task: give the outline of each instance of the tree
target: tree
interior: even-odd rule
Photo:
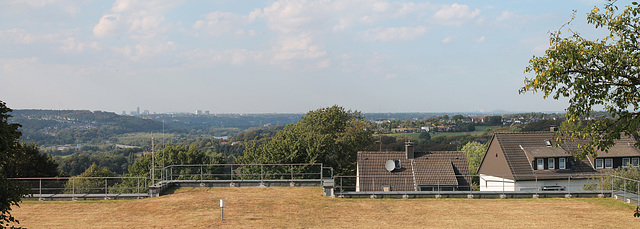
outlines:
[[[596,120],[589,120],[577,131],[560,131],[559,141],[586,139],[586,143],[580,145],[578,155],[583,156],[590,154],[596,155],[597,150],[606,150],[614,144],[614,140],[619,139],[622,133],[632,135],[640,128],[640,77],[638,70],[640,66],[640,16],[640,8],[636,2],[626,7],[621,11],[614,5],[615,1],[611,1],[604,6],[603,12],[596,6],[587,16],[587,22],[598,28],[608,28],[609,34],[602,39],[590,40],[583,38],[579,33],[570,31],[569,37],[563,37],[560,30],[550,34],[550,46],[543,56],[533,57],[524,71],[535,75],[530,78],[525,78],[524,85],[518,92],[523,93],[530,91],[534,93],[539,91],[543,93],[543,97],[556,99],[563,97],[569,98],[570,105],[566,108],[567,122],[579,122],[589,116],[595,107],[603,107],[605,111],[611,114],[612,118],[602,117]]]
[[[424,141],[428,141],[431,139],[431,135],[428,132],[424,131],[426,132],[421,132],[418,138],[424,140]]]
[[[65,189],[67,193],[84,193],[88,194],[105,193],[105,177],[114,177],[115,174],[104,167],[99,166],[94,163],[81,174],[76,177],[83,177],[83,179],[77,179],[73,181],[67,182],[65,185]],[[84,177],[101,177],[99,178],[94,178],[84,179]]]
[[[26,190],[13,182],[8,181],[6,172],[7,164],[11,161],[11,157],[19,147],[19,138],[21,134],[17,129],[21,126],[18,124],[12,124],[8,123],[8,118],[12,116],[9,114],[12,110],[6,106],[4,102],[0,100],[0,227],[9,227],[9,223],[19,223],[19,221],[13,217],[10,213],[12,206],[19,206],[21,196],[26,193]]]
[[[10,178],[33,177],[54,177],[59,175],[58,164],[54,161],[50,155],[44,153],[40,153],[39,148],[34,144],[19,143],[17,149],[14,150],[10,160],[7,160],[3,166],[3,174]]]
[[[260,145],[254,144],[245,150],[244,156],[238,159],[238,162],[246,164],[277,163],[321,163],[325,166],[333,167],[337,175],[355,175],[356,159],[358,151],[369,149],[371,145],[372,135],[370,131],[366,129],[366,123],[362,114],[357,111],[346,110],[342,107],[336,105],[311,111],[304,115],[297,124],[289,124],[283,129],[277,132],[274,137]]]
[[[469,166],[469,170],[471,174],[472,175],[476,175],[480,164],[485,154],[487,148],[487,144],[482,144],[478,142],[472,141],[474,142],[469,142],[462,147],[461,151],[465,151],[467,159]]]
[[[225,163],[225,159],[223,155],[216,153],[209,155],[198,149],[194,144],[178,146],[178,145],[167,144],[165,148],[155,153],[155,166],[157,167],[173,165],[183,165],[206,164],[221,164]],[[128,167],[129,175],[133,176],[150,177],[151,161],[152,163],[151,155],[146,155],[137,159],[136,159],[134,163]],[[179,170],[174,170],[172,175],[193,174],[199,173],[199,167],[195,167],[191,168],[183,168]],[[222,174],[221,168],[206,168],[205,172],[209,174]],[[160,179],[160,171],[155,172],[156,179]]]

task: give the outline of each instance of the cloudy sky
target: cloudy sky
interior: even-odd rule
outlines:
[[[0,99],[13,109],[83,109],[119,112],[139,109],[154,112],[192,112],[198,109],[218,113],[298,113],[336,104],[351,109],[367,112],[462,112],[504,110],[513,111],[562,111],[567,105],[566,101],[543,100],[540,94],[517,94],[527,75],[523,72],[532,55],[541,55],[548,46],[548,32],[557,30],[571,19],[572,10],[576,10],[576,17],[571,28],[589,36],[603,34],[585,23],[585,15],[595,6],[602,6],[603,1],[583,0],[454,1],[324,0],[239,1],[235,0],[187,1],[107,0],[81,1],[53,0],[6,0],[0,2]],[[619,5],[627,5],[628,1],[619,1]]]

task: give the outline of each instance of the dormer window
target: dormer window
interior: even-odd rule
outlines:
[[[613,159],[609,158],[605,159],[605,168],[613,168]]]
[[[552,145],[551,141],[549,140],[545,140],[545,143],[547,147],[551,147]]]
[[[604,167],[603,163],[603,159],[596,159],[595,162],[596,169],[603,169]]]
[[[537,161],[537,170],[544,170],[544,159],[540,158],[538,158]]]

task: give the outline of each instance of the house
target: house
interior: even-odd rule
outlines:
[[[370,191],[446,191],[469,190],[471,182],[465,152],[455,151],[414,152],[413,146],[407,143],[405,152],[398,151],[392,152],[380,152],[364,151],[358,152],[357,161],[356,192]]]
[[[555,190],[580,190],[592,181],[588,179],[600,173],[597,170],[620,167],[624,163],[634,165],[640,158],[640,151],[632,145],[635,141],[632,137],[624,136],[608,152],[598,152],[598,157],[594,158],[590,156],[582,160],[577,160],[572,156],[571,152],[577,151],[578,142],[569,142],[555,148],[557,135],[553,130],[548,132],[532,132],[498,133],[494,134],[479,168],[480,182],[480,191],[532,191]]]
[[[613,169],[621,167],[625,168],[628,166],[639,167],[640,163],[640,150],[634,146],[636,141],[633,137],[625,136],[621,136],[621,139],[616,141],[616,144],[609,149],[608,152],[599,152],[595,158],[589,154],[588,159],[594,169],[598,170],[605,169]]]

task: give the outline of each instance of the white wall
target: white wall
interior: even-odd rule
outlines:
[[[498,177],[480,174],[480,191],[537,191],[535,190],[542,191],[543,186],[560,186],[564,187],[564,191],[569,191],[569,187],[571,191],[582,191],[584,186],[592,182],[588,179],[575,179],[549,180],[529,181],[519,181],[515,182],[509,179],[505,179]]]
[[[480,174],[480,191],[515,191],[515,184],[513,180],[488,175]]]

